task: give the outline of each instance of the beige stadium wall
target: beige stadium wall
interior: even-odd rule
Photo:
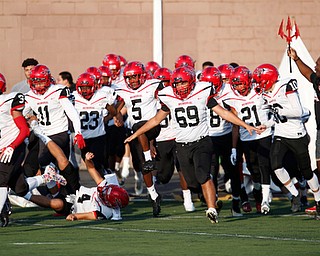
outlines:
[[[153,55],[152,22],[153,0],[147,0],[1,0],[0,5],[0,72],[6,76],[9,88],[24,77],[21,67],[21,62],[28,57],[34,57],[41,63],[48,65],[55,77],[60,71],[67,70],[71,72],[75,78],[89,66],[99,66],[105,53],[114,53],[121,54],[129,60],[139,60],[145,62],[152,60]],[[202,61],[211,60],[217,65],[230,62],[237,62],[252,69],[262,63],[268,62],[279,65],[287,43],[277,35],[279,26],[282,19],[286,19],[288,15],[296,19],[303,40],[312,57],[316,59],[320,53],[319,32],[320,18],[319,20],[320,1],[314,0],[283,0],[279,1],[251,0],[163,0],[163,65],[172,69],[175,59],[182,54],[188,54],[196,60],[196,68],[200,70]]]

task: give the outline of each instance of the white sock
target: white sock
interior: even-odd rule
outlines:
[[[115,170],[118,171],[119,171],[120,167],[120,163],[118,162],[116,162],[115,165]]]
[[[315,191],[319,189],[319,184],[317,176],[313,173],[313,177],[309,180],[307,180],[307,182],[309,186],[312,191]]]
[[[186,204],[192,204],[192,201],[191,192],[188,188],[188,190],[182,190],[183,194],[184,202]]]
[[[285,186],[294,197],[295,195],[295,197],[299,195],[299,193],[297,189],[291,181],[290,182],[287,186],[286,184]]]
[[[38,187],[42,184],[44,184],[44,180],[42,176],[38,175],[39,176],[35,176],[26,178],[26,182],[28,183],[29,187],[29,191],[33,190],[33,189]]]
[[[145,160],[146,161],[152,160],[151,155],[151,151],[149,150],[147,151],[145,151],[143,152]]]
[[[156,190],[154,185],[150,186],[152,187],[147,187],[148,192],[150,195],[152,200],[155,200],[158,196],[158,194]]]
[[[124,156],[122,159],[122,168],[125,169],[129,169],[129,167],[130,157],[128,157]]]
[[[4,205],[6,201],[8,195],[8,191],[7,187],[0,187],[0,212],[1,212]]]
[[[267,202],[268,204],[269,200],[270,186],[269,184],[268,184],[262,184],[262,202]]]
[[[320,199],[320,192],[318,179],[316,175],[314,173],[313,176],[310,180],[307,180],[307,182],[314,195],[315,201],[319,201]]]
[[[281,182],[283,184],[287,183],[290,179],[290,177],[287,171],[283,168],[280,168],[274,171],[276,175]]]

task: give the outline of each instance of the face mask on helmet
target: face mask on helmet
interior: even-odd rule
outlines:
[[[216,95],[221,89],[223,84],[221,74],[218,68],[214,67],[207,67],[201,72],[200,76],[199,81],[209,82],[214,86]]]
[[[270,90],[274,84],[278,81],[279,75],[277,68],[271,64],[262,64],[255,69],[253,73],[253,80],[256,84],[256,86],[259,92],[262,92]]]
[[[95,78],[92,74],[88,73],[82,73],[78,78],[76,84],[76,89],[79,94],[84,98],[88,100],[90,100],[96,90],[95,79]]]
[[[101,72],[101,83],[100,81],[101,86],[111,86],[112,81],[111,76],[112,78],[112,73],[108,67],[103,65],[99,67],[99,69]]]
[[[131,62],[129,62],[125,67],[123,72],[124,80],[128,87],[134,90],[138,89],[139,87],[145,83],[146,77],[146,72],[144,66],[141,62],[135,61]]]
[[[51,80],[52,78],[51,73],[48,67],[44,65],[38,64],[32,68],[28,82],[32,91],[36,94],[41,95],[42,95],[47,91],[51,84]]]
[[[236,67],[231,74],[230,79],[230,83],[233,89],[237,91],[240,94],[244,96],[246,96],[249,92],[251,89],[252,76],[250,71],[247,67],[243,66],[238,66],[240,67]]]
[[[3,74],[0,73],[0,94],[4,93],[6,90],[6,80]]]
[[[111,208],[123,208],[127,206],[129,202],[129,196],[126,190],[119,186],[110,184],[111,185],[106,185],[102,187],[98,187],[97,189],[98,191],[98,195],[103,204]]]
[[[170,83],[173,89],[173,91],[176,97],[182,100],[187,98],[193,89],[195,85],[195,72],[191,69],[187,67],[181,67],[174,70],[171,76]]]

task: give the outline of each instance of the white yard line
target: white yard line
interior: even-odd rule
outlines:
[[[123,232],[134,232],[147,233],[170,234],[193,235],[197,235],[209,237],[227,237],[231,238],[252,239],[260,240],[281,241],[303,242],[314,243],[320,243],[320,240],[314,239],[307,239],[299,238],[267,236],[259,235],[235,234],[218,233],[196,232],[167,230],[147,229],[143,229],[121,228],[106,227],[98,226],[69,226],[68,228],[80,229],[95,230],[103,230]],[[65,242],[42,242],[40,243],[13,243],[13,245],[26,245],[35,244],[33,245],[42,244],[68,244],[68,242],[64,243]],[[35,226],[52,227],[65,227],[62,225],[58,225],[42,224],[36,223],[38,224],[31,224]],[[169,219],[167,218],[160,218],[163,219]]]

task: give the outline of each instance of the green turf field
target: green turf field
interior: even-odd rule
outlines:
[[[130,202],[129,206],[123,210],[123,220],[118,222],[106,221],[82,221],[68,222],[62,217],[53,217],[53,211],[39,208],[15,208],[8,227],[0,229],[1,235],[0,255],[39,255],[43,256],[56,255],[164,255],[168,256],[175,255],[230,255],[234,256],[249,255],[261,256],[266,255],[320,255],[320,222],[303,213],[291,215],[289,202],[285,200],[272,201],[272,214],[264,216],[251,213],[239,218],[230,217],[230,202],[224,200],[224,208],[220,214],[219,224],[211,224],[204,214],[205,208],[201,206],[199,202],[194,203],[198,211],[191,213],[185,213],[182,204],[176,201],[163,202],[161,217],[153,219],[149,202]]]

